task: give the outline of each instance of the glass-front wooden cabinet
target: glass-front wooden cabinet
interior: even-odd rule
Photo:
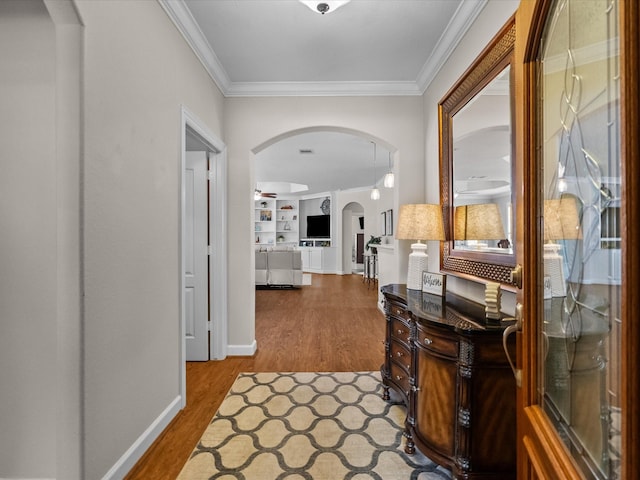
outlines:
[[[523,0],[517,14],[518,36],[516,44],[517,124],[522,125],[517,146],[517,177],[528,180],[518,199],[520,232],[531,232],[520,238],[518,256],[524,266],[524,285],[517,295],[525,313],[519,340],[519,365],[523,377],[518,399],[519,478],[577,478],[609,480],[638,478],[637,457],[638,344],[637,245],[638,227],[636,182],[638,169],[638,42],[638,4],[627,0]]]

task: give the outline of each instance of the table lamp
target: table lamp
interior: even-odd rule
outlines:
[[[427,245],[420,240],[444,240],[444,232],[441,206],[433,204],[406,204],[400,206],[397,229],[395,238],[399,240],[416,240],[411,246],[412,251],[409,257],[407,277],[407,290],[422,290],[422,272],[428,270],[428,264]]]
[[[575,198],[570,195],[566,195],[559,199],[549,199],[544,201],[543,221],[544,225],[544,275],[550,278],[551,297],[566,297],[566,285],[563,267],[563,257],[561,251],[561,245],[553,242],[553,240],[575,240],[581,238],[580,222]]]
[[[494,203],[478,204],[464,205],[456,207],[454,213],[454,240],[500,240],[505,239],[505,233],[498,205]]]

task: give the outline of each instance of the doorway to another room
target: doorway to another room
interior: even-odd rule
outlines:
[[[352,202],[344,206],[342,211],[343,231],[343,265],[350,265],[350,269],[350,273],[362,275],[364,270],[365,238],[364,226],[365,224],[365,215],[364,208],[360,203]],[[345,274],[349,270],[345,268]]]
[[[187,109],[182,111],[181,198],[181,265],[180,292],[181,306],[180,333],[182,344],[180,379],[183,401],[186,405],[186,362],[224,359],[227,354],[227,245],[224,233],[226,222],[226,152],[224,144],[211,133]]]

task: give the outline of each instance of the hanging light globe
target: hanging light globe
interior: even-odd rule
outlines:
[[[384,179],[383,184],[385,188],[393,188],[395,183],[394,173],[390,171],[385,175]]]
[[[391,152],[389,152],[389,169],[388,173],[384,176],[383,184],[385,188],[393,188],[395,183],[395,179],[394,174],[391,167]]]

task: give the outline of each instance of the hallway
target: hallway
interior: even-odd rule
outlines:
[[[307,371],[357,371],[378,370],[383,362],[385,323],[384,316],[376,307],[377,292],[362,281],[361,275],[313,275],[312,285],[292,290],[256,290],[256,337],[258,349],[254,357],[229,357],[222,361],[187,363],[187,407],[180,413],[127,476],[127,480],[174,480],[235,379],[240,372]]]

